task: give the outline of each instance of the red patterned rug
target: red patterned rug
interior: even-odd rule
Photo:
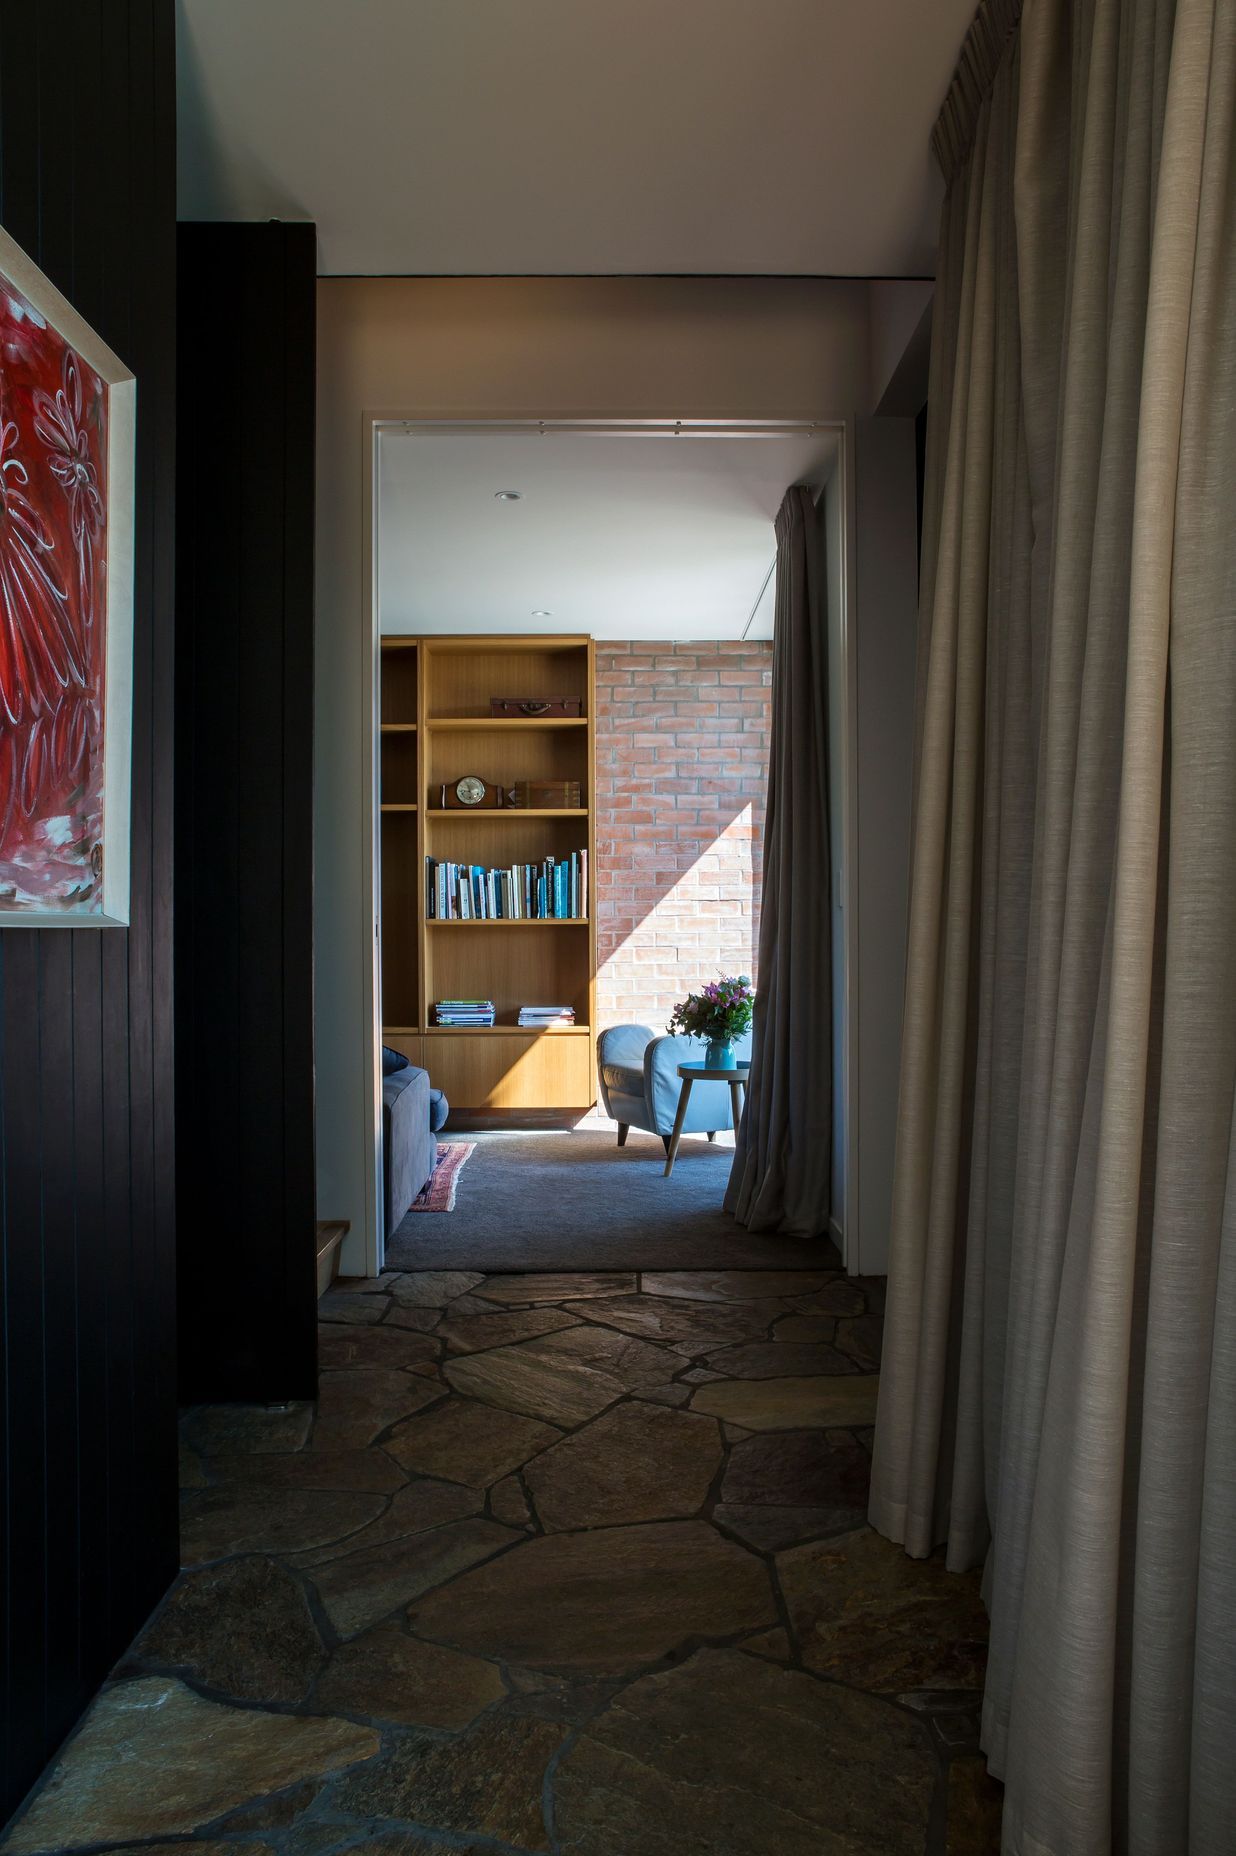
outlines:
[[[475,1149],[476,1143],[439,1143],[433,1174],[409,1208],[410,1212],[449,1212],[455,1208],[456,1188],[459,1173]]]

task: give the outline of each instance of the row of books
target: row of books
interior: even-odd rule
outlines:
[[[446,1000],[435,1002],[435,1023],[440,1026],[464,1027],[471,1026],[493,1027],[495,1020],[495,1007],[491,1000]]]
[[[570,1006],[522,1006],[519,1011],[518,1022],[519,1027],[536,1029],[549,1027],[558,1024],[575,1024],[575,1009]]]
[[[538,864],[517,864],[504,868],[489,868],[426,857],[426,911],[429,920],[500,920],[585,919],[587,912],[587,850],[580,850],[562,858],[548,857]]]

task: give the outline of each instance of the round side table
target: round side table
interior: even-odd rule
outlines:
[[[714,1068],[705,1063],[685,1063],[678,1066],[677,1072],[681,1081],[680,1096],[664,1168],[664,1176],[669,1177],[672,1172],[680,1141],[692,1087],[696,1081],[718,1081],[728,1083],[731,1093],[733,1127],[737,1133],[742,1113],[750,1064],[744,1060],[726,1068]]]

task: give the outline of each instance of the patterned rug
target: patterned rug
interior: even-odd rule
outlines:
[[[475,1142],[465,1143],[439,1143],[433,1174],[409,1207],[409,1212],[448,1212],[454,1210],[458,1175],[475,1149]]]

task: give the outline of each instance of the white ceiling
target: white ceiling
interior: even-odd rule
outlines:
[[[316,220],[322,274],[763,274],[859,276],[931,275],[939,197],[927,141],[975,6],[968,0],[513,0],[179,0],[180,217]]]
[[[786,489],[795,482],[823,483],[837,454],[837,436],[826,429],[739,437],[599,435],[568,432],[446,433],[385,428],[379,436],[377,557],[380,629],[392,633],[581,632],[602,639],[717,640],[772,636],[773,519]],[[519,502],[497,501],[496,491],[519,490]]]

